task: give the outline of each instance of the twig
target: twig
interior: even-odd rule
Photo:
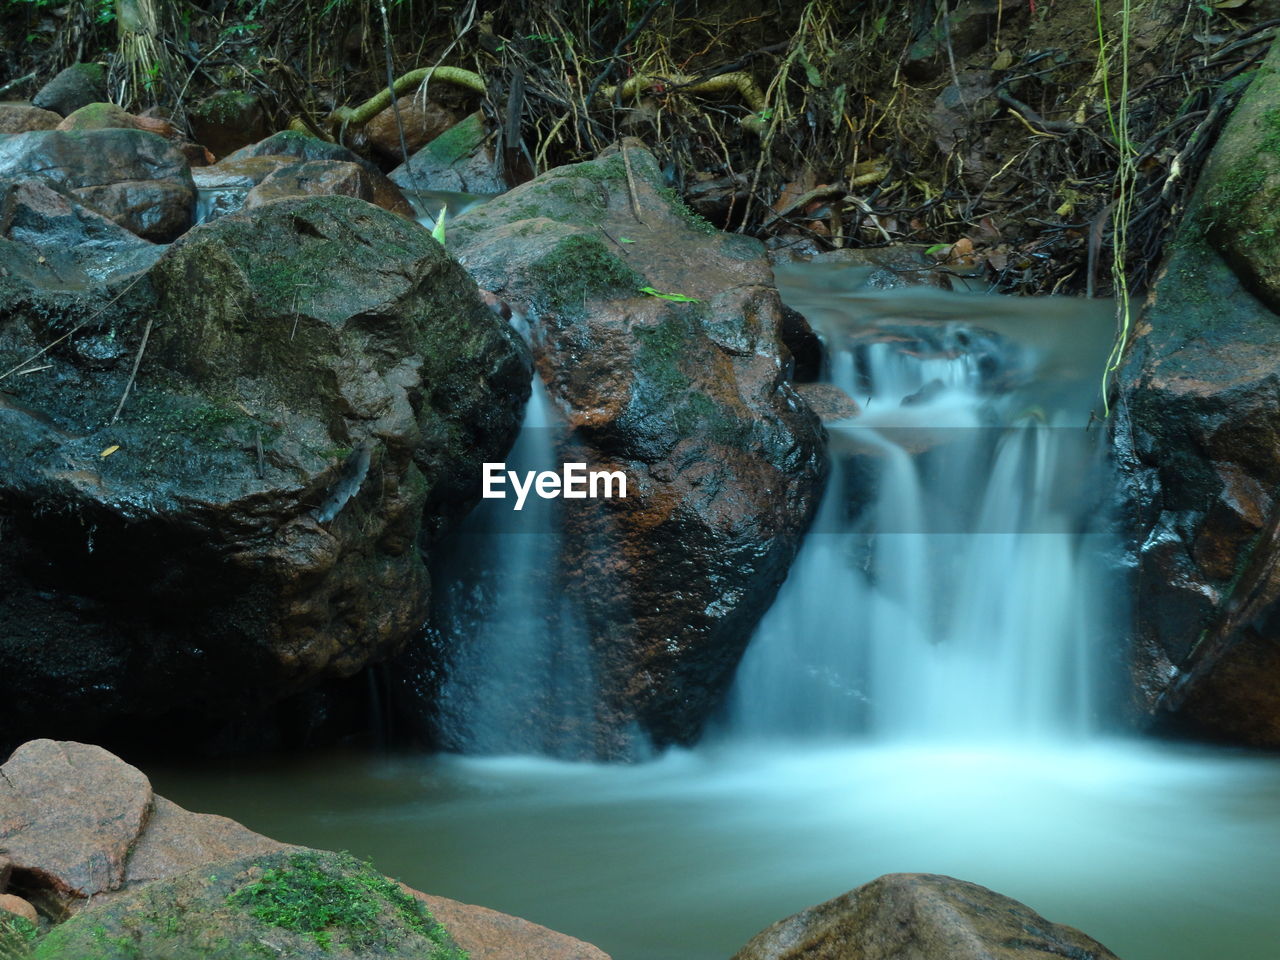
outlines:
[[[626,145],[624,140],[619,144],[624,163],[627,181],[630,205],[634,217],[639,223],[644,224],[639,208],[637,196],[633,174]]]
[[[145,326],[141,342],[129,377],[114,413],[109,423],[114,424],[118,419],[123,409],[127,399],[136,379],[153,324],[153,318],[149,317]]]
[[[0,96],[5,94],[24,83],[35,78],[36,74],[34,71],[6,83],[0,87]]]

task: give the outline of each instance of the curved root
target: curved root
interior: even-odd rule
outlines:
[[[601,87],[598,96],[611,100],[617,95],[623,100],[637,98],[644,90],[657,85],[670,85],[679,92],[689,94],[714,94],[736,92],[751,110],[751,114],[741,120],[743,127],[761,136],[767,128],[766,103],[765,95],[752,77],[745,72],[738,71],[719,75],[700,81],[679,75],[667,77],[648,75],[633,76],[620,85]]]

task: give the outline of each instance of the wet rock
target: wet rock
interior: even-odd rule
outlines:
[[[41,88],[32,99],[32,105],[65,116],[88,104],[106,100],[106,67],[100,63],[81,63],[67,67]]]
[[[416,94],[400,97],[397,102],[400,124],[397,124],[396,111],[390,106],[376,115],[365,125],[364,133],[370,147],[384,159],[398,164],[404,162],[405,155],[401,147],[401,125],[409,156],[414,154],[426,144],[437,138],[459,121],[454,111],[432,99],[427,99],[424,107],[422,98]]]
[[[492,138],[481,112],[477,111],[456,124],[412,155],[408,161],[391,172],[390,179],[403,188],[413,190],[439,190],[498,195],[508,188],[492,148]]]
[[[33,924],[38,924],[39,916],[34,906],[22,898],[8,894],[0,894],[0,913],[8,913],[22,918]]]
[[[1224,130],[1148,300],[1123,376],[1115,430],[1125,472],[1137,595],[1132,656],[1134,709],[1140,723],[1187,734],[1273,748],[1280,745],[1280,653],[1274,641],[1280,621],[1280,511],[1274,493],[1280,486],[1280,357],[1275,348],[1274,265],[1263,262],[1269,240],[1258,233],[1280,202],[1280,180],[1258,119],[1280,111],[1280,48],[1276,47]]]
[[[824,423],[838,421],[856,417],[860,412],[860,405],[842,389],[830,383],[802,383],[795,386],[797,392]]]
[[[188,120],[193,135],[197,141],[209,149],[216,158],[222,158],[241,148],[255,143],[269,136],[271,131],[267,112],[260,98],[250,92],[225,90],[217,92],[199,101],[188,110]]]
[[[889,874],[831,900],[777,922],[754,937],[732,960],[848,960],[883,957],[898,960],[1037,960],[1049,956],[1088,960],[1116,960],[1115,955],[1101,944],[1073,928],[1048,921],[1023,904],[975,884],[932,874]]]
[[[338,144],[326,142],[294,131],[282,131],[260,142],[236,151],[225,158],[219,165],[236,165],[247,158],[280,156],[293,157],[303,161],[327,161],[357,164],[363,169],[373,192],[372,203],[412,219],[412,209],[400,192],[399,187],[385,176],[374,164]]]
[[[325,197],[284,200],[198,228],[170,249],[142,281],[114,299],[58,299],[9,283],[0,320],[4,367],[21,361],[79,322],[67,345],[44,355],[45,370],[7,379],[0,409],[0,624],[0,701],[7,703],[6,737],[41,730],[67,736],[106,728],[153,740],[185,724],[200,729],[254,715],[279,698],[393,655],[421,623],[429,593],[423,549],[478,497],[482,461],[501,459],[514,437],[528,390],[529,362],[520,340],[484,306],[472,281],[420,227],[356,199]],[[89,361],[75,345],[92,336],[127,346],[113,362]],[[129,400],[117,422],[111,422],[146,329],[151,331]],[[146,718],[172,717],[158,728]]]
[[[55,129],[62,119],[60,115],[47,110],[20,104],[0,103],[0,134],[17,134],[34,131]]]
[[[44,178],[70,191],[78,200],[140,236],[159,242],[171,241],[191,225],[196,193],[186,159],[168,142],[152,133],[127,128],[79,131],[41,131],[0,138],[0,179]]]
[[[814,508],[825,468],[821,426],[788,382],[780,303],[763,250],[755,240],[716,232],[662,190],[658,165],[647,151],[633,147],[627,151],[637,195],[633,212],[622,155],[559,168],[457,218],[450,227],[450,246],[484,286],[524,312],[533,312],[537,363],[552,395],[566,407],[575,433],[564,459],[627,474],[627,499],[567,502],[566,592],[577,601],[592,639],[599,700],[593,704],[598,752],[627,754],[629,731],[641,730],[659,744],[692,742],[719,701],[755,624],[780,584]],[[688,298],[678,303],[640,290]]]
[[[313,160],[282,165],[270,173],[246,194],[243,208],[250,209],[283,197],[336,195],[354,197],[376,204],[408,218],[413,216],[412,208],[394,185],[379,175],[376,179],[358,164],[337,161]]]
[[[466,951],[472,960],[609,960],[608,955],[592,945],[523,919],[485,908],[420,893],[410,889],[411,893],[425,904],[433,916],[443,924],[460,948]]]
[[[98,213],[80,204],[67,192],[44,180],[31,179],[19,181],[0,181],[0,208],[5,211],[4,221],[0,221],[0,236],[25,245],[38,265],[37,282],[45,288],[83,289],[90,284],[137,272],[151,266],[164,249],[141,238]]]

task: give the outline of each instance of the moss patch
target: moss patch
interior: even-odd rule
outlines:
[[[0,910],[0,960],[24,960],[29,957],[39,936],[39,931],[37,927],[24,918]]]
[[[610,293],[633,293],[645,283],[642,277],[606,248],[600,240],[592,236],[574,235],[563,240],[551,251],[533,264],[531,270],[541,284],[548,303],[558,307],[581,307],[587,299]]]

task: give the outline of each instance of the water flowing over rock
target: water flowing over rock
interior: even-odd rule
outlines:
[[[1280,280],[1276,265],[1280,164],[1274,151],[1276,111],[1280,110],[1280,49],[1275,47],[1224,130],[1143,313],[1123,378],[1116,426],[1117,440],[1126,461],[1138,593],[1133,660],[1135,712],[1143,722],[1188,733],[1266,747],[1280,747],[1280,650],[1275,641],[1280,624],[1280,478],[1280,352],[1276,349]]]
[[[1072,927],[1050,922],[1019,902],[972,883],[932,874],[889,874],[831,900],[781,920],[755,936],[732,960],[933,960],[1039,960],[1047,955],[1075,960],[1118,960],[1106,947]]]
[[[174,246],[144,278],[81,298],[51,295],[9,279],[0,331],[4,369],[19,366],[0,394],[0,623],[0,697],[8,706],[4,737],[145,727],[164,715],[202,725],[225,723],[328,677],[350,676],[368,662],[392,656],[421,623],[430,586],[420,552],[478,497],[481,461],[501,458],[513,440],[528,389],[529,361],[520,340],[484,306],[472,281],[420,227],[355,199],[287,199],[199,228]],[[111,422],[138,355],[136,382],[117,422]],[[156,741],[183,724],[168,721],[146,735]]]
[[[156,794],[145,774],[98,746],[40,739],[21,745],[0,769],[0,909],[11,908],[50,928],[32,956],[49,960],[86,956],[163,957],[167,960],[220,957],[238,960],[267,942],[295,957],[334,958],[381,955],[452,958],[447,948],[455,941],[476,960],[609,960],[595,947],[520,918],[426,894],[389,880],[349,856],[282,844],[221,816],[191,812]],[[314,929],[290,930],[255,915],[273,884],[292,881],[296,895],[330,895]],[[396,948],[390,955],[376,952],[379,945]],[[364,922],[374,912],[381,918],[375,926]],[[104,944],[120,953],[103,954]]]
[[[0,138],[0,179],[43,178],[69,190],[78,200],[146,239],[162,242],[173,240],[191,225],[195,202],[195,190],[187,160],[177,148],[156,134],[135,129],[97,129],[77,131],[39,131]]]
[[[813,511],[825,468],[820,422],[786,381],[787,356],[779,338],[781,307],[762,248],[749,238],[717,233],[662,190],[658,165],[647,151],[633,147],[594,161],[556,169],[457,219],[449,230],[452,247],[481,284],[531,316],[538,367],[554,401],[566,410],[572,434],[561,455],[595,469],[622,470],[629,480],[626,499],[566,501],[565,592],[578,607],[590,639],[595,687],[595,751],[624,754],[637,748],[627,738],[637,728],[659,745],[691,742],[721,698],[754,625],[778,588]]]

